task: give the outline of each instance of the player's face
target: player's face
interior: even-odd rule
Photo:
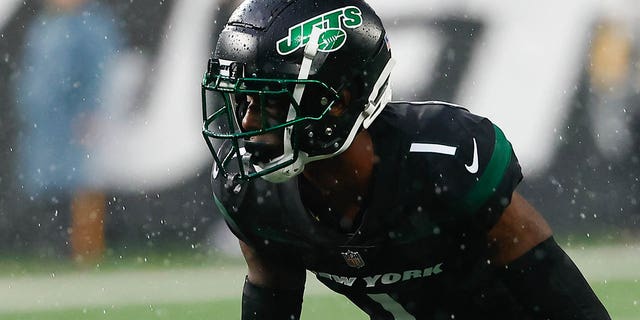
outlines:
[[[217,168],[226,174],[232,174],[237,171],[241,179],[248,179],[269,174],[286,168],[301,160],[301,140],[305,137],[314,138],[315,126],[326,119],[341,98],[336,91],[321,81],[308,79],[292,79],[284,77],[267,78],[257,77],[234,77],[226,73],[243,74],[245,72],[235,72],[239,67],[231,62],[220,67],[220,61],[212,59],[205,74],[202,87],[203,134],[216,163]]]
[[[267,97],[258,95],[246,95],[246,109],[241,116],[241,125],[244,132],[264,129],[284,123],[286,121],[289,108],[289,96],[284,95],[271,95]],[[274,131],[270,131],[260,135],[252,136],[245,141],[245,147],[248,152],[252,154],[252,157],[255,162],[267,162],[283,154],[283,129]]]

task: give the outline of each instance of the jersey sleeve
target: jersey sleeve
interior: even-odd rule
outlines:
[[[218,198],[214,195],[214,201],[218,210],[218,212],[222,215],[225,222],[230,231],[240,240],[246,243],[250,243],[249,238],[243,233],[238,225],[232,216],[227,209]]]
[[[486,161],[475,160],[484,164],[478,170],[474,178],[467,184],[462,184],[460,193],[452,197],[452,207],[463,214],[469,215],[484,228],[489,228],[495,224],[506,207],[510,204],[512,193],[523,178],[520,165],[511,145],[500,128],[494,124],[490,123],[487,135],[484,140],[485,144],[488,148],[477,154],[485,154]],[[465,168],[469,167],[465,163]]]
[[[293,183],[286,183],[275,184],[262,180],[244,181],[225,176],[213,169],[212,174],[212,181],[213,199],[217,208],[217,213],[222,216],[231,232],[240,240],[247,244],[262,255],[270,258],[293,263],[298,261],[292,253],[301,247],[306,249],[304,241],[307,230],[300,230],[295,223],[296,219],[289,214],[289,207],[283,206],[283,200],[288,196],[287,192]]]
[[[246,192],[246,188],[242,188],[242,185],[236,184],[231,180],[227,179],[222,174],[218,174],[217,170],[213,168],[211,177],[211,181],[213,194],[213,199],[217,209],[217,213],[221,215],[231,232],[240,240],[246,243],[251,243],[252,241],[249,234],[242,230],[241,225],[242,221],[242,217],[239,213],[239,207],[241,204]]]
[[[501,129],[486,118],[473,114],[462,108],[447,107],[435,110],[421,129],[421,133],[413,136],[412,141],[422,142],[418,146],[428,146],[425,152],[410,152],[418,168],[428,174],[425,178],[431,186],[428,191],[433,193],[435,198],[446,210],[449,218],[455,214],[456,220],[468,218],[482,228],[489,228],[495,224],[503,211],[510,203],[512,193],[522,179],[521,169],[511,144]],[[419,149],[415,142],[411,149]]]

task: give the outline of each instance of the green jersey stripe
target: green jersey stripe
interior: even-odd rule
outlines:
[[[502,131],[498,127],[494,125],[495,138],[494,149],[490,160],[482,175],[476,183],[462,200],[462,208],[468,212],[475,212],[482,206],[495,191],[502,180],[511,160],[512,152],[512,147]]]

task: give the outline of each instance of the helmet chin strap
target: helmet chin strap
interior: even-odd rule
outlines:
[[[390,86],[389,78],[396,61],[391,58],[387,63],[376,82],[368,99],[368,102],[361,116],[363,117],[363,126],[366,130],[382,111],[387,104],[387,103],[391,101],[392,95],[391,84]]]
[[[283,182],[301,173],[309,158],[307,153],[299,151],[296,160],[292,163],[282,168],[261,177],[267,181],[276,183]],[[320,28],[314,27],[304,50],[304,55],[297,80],[307,80],[310,72],[313,61],[318,51],[318,41],[322,31]],[[256,170],[260,169],[264,170],[283,162],[291,160],[295,156],[292,144],[292,132],[293,128],[290,126],[285,128],[283,139],[283,155],[272,161],[264,168],[257,167]],[[305,88],[305,84],[297,83],[294,89],[293,99],[299,107]],[[292,102],[290,105],[287,116],[287,122],[296,119],[297,113]]]

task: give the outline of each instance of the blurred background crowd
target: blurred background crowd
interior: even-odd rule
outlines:
[[[0,2],[0,255],[29,254],[94,261],[110,248],[209,248],[234,252],[234,244],[215,210],[209,184],[211,158],[201,136],[200,81],[219,30],[238,0],[56,0],[36,1],[6,0]],[[442,100],[458,103],[495,121],[509,137],[524,169],[525,178],[519,190],[538,207],[559,234],[584,234],[612,238],[640,235],[640,3],[634,0],[510,1],[370,0],[371,4],[383,18],[397,63],[392,79],[395,100]]]

